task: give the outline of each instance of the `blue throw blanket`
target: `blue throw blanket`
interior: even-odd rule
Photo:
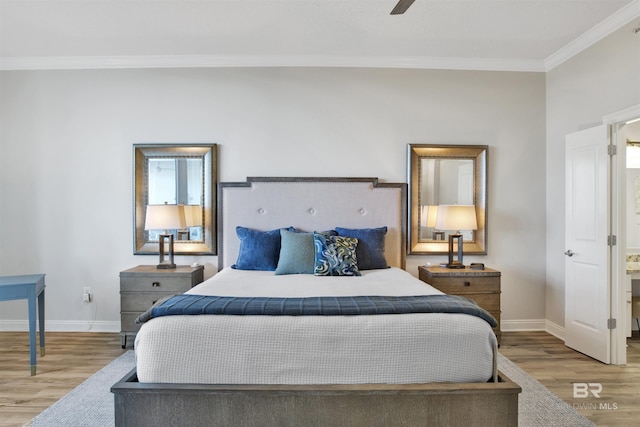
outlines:
[[[227,297],[184,294],[167,298],[158,302],[149,310],[138,317],[135,323],[143,323],[155,317],[175,315],[197,315],[201,314],[218,315],[235,315],[304,316],[319,315],[326,316],[392,314],[423,313],[459,313],[477,316],[488,322],[493,327],[497,326],[497,322],[492,316],[473,301],[465,297],[448,295],[408,296],[352,296],[291,298],[269,297]]]

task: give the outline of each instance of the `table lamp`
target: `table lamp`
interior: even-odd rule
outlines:
[[[463,261],[463,237],[459,230],[477,230],[477,225],[475,205],[439,205],[437,214],[436,227],[441,230],[455,230],[455,233],[449,235],[448,260],[447,268],[455,268],[457,269],[464,268]],[[457,239],[457,260],[454,260],[454,243]]]
[[[185,228],[186,224],[185,215],[183,207],[179,205],[170,205],[166,203],[162,205],[147,205],[145,221],[145,230],[164,230],[164,234],[159,234],[159,260],[158,269],[172,269],[176,268],[174,261],[174,236],[167,230],[180,229]],[[165,259],[165,243],[168,239],[168,259]]]
[[[433,228],[432,237],[433,240],[444,240],[444,232],[437,230],[436,223],[438,207],[437,205],[423,205],[422,208],[422,227]]]
[[[202,206],[198,205],[180,205],[184,212],[185,220],[185,224],[186,230],[178,230],[178,240],[191,240],[190,231],[189,227],[197,227],[202,226],[202,221],[203,213]],[[184,236],[184,239],[180,238]]]

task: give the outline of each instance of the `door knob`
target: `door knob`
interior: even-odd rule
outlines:
[[[567,256],[571,257],[576,254],[571,250],[570,249],[566,251],[563,253]]]

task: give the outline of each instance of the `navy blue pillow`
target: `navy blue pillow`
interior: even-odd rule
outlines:
[[[350,229],[337,227],[335,228],[339,236],[358,238],[358,243],[356,253],[357,261],[359,270],[382,269],[389,268],[385,255],[385,236],[387,232],[387,226],[376,228]]]
[[[277,266],[281,247],[281,242],[280,229],[268,231],[261,231],[240,226],[236,226],[236,231],[237,235],[240,240],[240,245],[238,257],[236,262],[231,268],[242,270],[254,270],[275,271]],[[291,231],[295,231],[295,227],[289,227],[285,229]]]

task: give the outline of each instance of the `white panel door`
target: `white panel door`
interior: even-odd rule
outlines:
[[[607,326],[610,313],[609,247],[607,241],[609,233],[609,219],[610,157],[607,152],[608,138],[607,125],[597,127],[570,134],[566,136],[565,227],[565,345],[605,363],[610,363],[610,331]]]

